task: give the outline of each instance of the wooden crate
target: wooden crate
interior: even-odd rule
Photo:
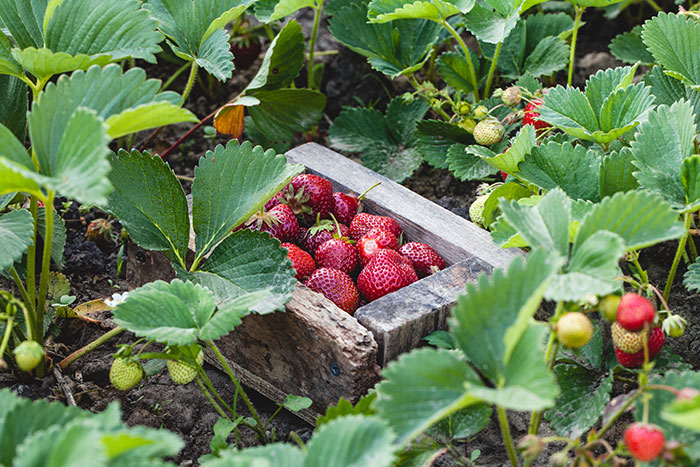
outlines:
[[[422,241],[432,246],[448,263],[446,269],[359,308],[352,317],[324,297],[299,283],[284,313],[245,316],[242,324],[220,341],[220,347],[242,382],[278,403],[288,394],[304,395],[313,400],[313,406],[299,415],[313,424],[319,414],[342,397],[354,402],[378,381],[380,368],[403,353],[421,344],[423,337],[436,330],[445,328],[448,313],[467,282],[474,281],[479,273],[505,267],[518,252],[496,248],[486,231],[396,183],[335,152],[314,143],[309,143],[289,151],[286,156],[290,162],[303,164],[309,172],[330,179],[336,191],[361,193],[379,181],[380,185],[369,192],[363,202],[366,212],[393,217],[403,227],[405,241]],[[131,275],[130,286],[138,286],[150,279],[171,277],[167,263],[154,254],[139,249],[135,255],[130,250],[127,276]],[[154,269],[161,277],[154,277],[147,269]]]

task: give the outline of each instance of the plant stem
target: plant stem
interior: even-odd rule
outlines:
[[[590,442],[593,442],[603,438],[604,435],[617,420],[637,398],[641,393],[641,391],[637,391],[634,395],[627,400],[620,409],[616,412],[614,416],[609,419],[605,425],[598,431]]]
[[[223,366],[227,374],[232,381],[254,419],[258,428],[261,428],[263,425],[257,412],[244,391],[225,358],[213,341],[207,341],[207,343]],[[263,439],[263,443],[267,442],[264,430],[259,433]]]
[[[167,81],[161,86],[160,91],[161,92],[165,91],[173,82],[176,78],[186,70],[191,65],[189,62],[185,62],[179,69],[175,71]]]
[[[197,76],[198,67],[195,61],[192,61],[191,64],[190,74],[185,88],[182,95],[183,101],[183,105],[186,100],[189,94],[192,89],[194,83]]]
[[[228,416],[215,401],[212,396],[204,385],[199,377],[196,380],[198,385],[200,389],[212,406],[221,417],[230,420]]]
[[[580,26],[581,18],[586,7],[580,7],[574,3],[575,15],[575,20],[571,44],[569,60],[569,68],[568,73],[567,86],[571,86],[573,74],[575,53],[578,30]]]
[[[660,12],[665,11],[653,0],[646,0],[649,5],[657,12]]]
[[[45,228],[43,253],[39,292],[37,302],[37,307],[35,311],[36,318],[34,339],[41,344],[43,344],[44,336],[44,317],[49,274],[54,226],[53,221],[54,214],[53,205],[55,195],[55,191],[48,191],[47,200],[45,204]]]
[[[685,250],[685,244],[689,235],[688,231],[690,224],[691,214],[687,212],[684,216],[684,224],[685,232],[679,241],[679,245],[670,270],[664,290],[664,300],[668,300],[677,269],[682,255]]]
[[[501,430],[502,435],[508,454],[509,459],[513,467],[518,467],[518,461],[516,452],[510,430],[507,414],[504,408],[498,406],[497,409],[499,423]]]
[[[116,327],[79,349],[75,351],[62,360],[59,364],[60,369],[63,370],[73,362],[84,355],[95,349],[117,335],[125,331],[125,328],[120,327]]]
[[[27,291],[30,303],[29,305],[32,309],[36,310],[36,246],[38,235],[38,204],[37,199],[34,195],[30,195],[30,212],[32,216],[34,225],[33,240],[29,246],[27,252],[27,270],[26,277]]]
[[[637,269],[643,284],[649,284],[647,272],[641,267],[641,266],[638,259],[638,254],[636,251],[635,253],[632,257],[631,261]]]
[[[475,102],[479,101],[478,83],[475,70],[470,56],[469,50],[466,44],[457,31],[445,20],[441,23],[455,39],[458,43],[462,49],[468,66],[469,76],[472,85],[474,89],[474,94]]]
[[[216,398],[223,407],[231,413],[234,417],[238,416],[236,412],[229,407],[229,406],[215,389],[210,379],[202,367],[198,367],[199,376],[209,390]]]
[[[324,0],[320,0],[314,10],[314,20],[312,32],[309,41],[309,47],[307,75],[307,88],[311,90],[313,87],[314,76],[313,69],[315,48],[318,32],[320,21],[322,14]]]
[[[10,273],[20,293],[22,299],[29,311],[32,318],[31,326],[34,327],[33,318],[34,311],[33,307],[33,303],[31,301],[27,291],[19,275],[14,266],[10,267]],[[31,324],[27,323],[28,327]]]
[[[503,43],[499,42],[496,47],[492,60],[489,70],[485,87],[484,92],[484,97],[488,99],[493,78]]]
[[[0,361],[4,354],[8,344],[12,331],[14,323],[14,316],[10,314],[7,318],[5,328],[5,332],[3,338],[1,343],[0,341]],[[7,307],[8,308],[15,305],[8,304]]]

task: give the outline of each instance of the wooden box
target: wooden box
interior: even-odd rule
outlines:
[[[398,184],[333,151],[311,142],[286,153],[289,162],[304,164],[308,172],[330,179],[336,191],[361,193],[380,180],[380,185],[369,192],[363,202],[366,212],[393,217],[404,229],[404,241],[422,241],[432,246],[448,263],[446,269],[359,308],[352,317],[321,295],[299,283],[284,313],[245,316],[242,324],[218,343],[222,351],[243,383],[277,402],[283,401],[287,394],[303,395],[313,399],[313,406],[299,415],[313,424],[316,417],[341,398],[355,402],[379,380],[380,369],[403,353],[421,344],[423,337],[438,329],[444,329],[449,311],[469,281],[474,281],[481,272],[489,273],[495,268],[504,268],[518,252],[496,248],[486,231]],[[129,255],[127,274],[131,287],[145,283],[144,270],[166,271],[167,261],[150,253],[141,251]]]

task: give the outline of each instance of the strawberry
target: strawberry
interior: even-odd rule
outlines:
[[[621,326],[618,322],[614,322],[611,326],[612,339],[615,347],[624,352],[630,354],[640,351],[643,347],[643,340],[642,331],[638,332],[634,332],[628,331]]]
[[[499,171],[499,174],[503,181],[505,182],[509,174],[503,171]]]
[[[426,244],[418,242],[410,242],[401,246],[398,250],[399,253],[410,260],[419,278],[425,277],[445,268],[446,264],[443,258],[437,254],[437,252]]]
[[[382,182],[378,182],[359,195],[349,194],[338,192],[333,192],[333,213],[336,219],[341,223],[350,224],[355,215],[361,210],[361,206],[360,201],[364,199],[366,194]]]
[[[489,112],[487,108],[485,106],[481,105],[479,106],[478,106],[474,109],[473,113],[476,118],[480,120],[487,118],[489,116]]]
[[[359,254],[361,266],[365,267],[376,252],[381,249],[387,249],[398,250],[399,244],[397,237],[390,232],[379,228],[375,228],[370,230],[361,238],[357,242],[356,247]]]
[[[665,437],[663,431],[657,426],[647,423],[638,422],[629,425],[625,431],[624,436],[625,443],[632,456],[638,461],[647,462],[655,459],[663,452],[665,444]]]
[[[333,225],[335,224],[329,220],[317,220],[316,224],[308,229],[306,236],[300,244],[300,246],[311,254],[314,255],[317,248],[323,243],[333,238],[350,238],[350,233],[349,228],[344,224]]]
[[[627,368],[636,368],[641,366],[644,362],[644,351],[643,349],[635,353],[627,353],[616,347],[615,348],[615,353],[619,364]],[[663,346],[665,341],[665,336],[661,328],[654,328],[651,333],[648,340],[649,359],[652,359],[659,353]]]
[[[263,211],[253,216],[246,222],[246,226],[252,230],[257,230],[270,233],[272,237],[276,238],[282,242],[296,242],[299,236],[299,225],[296,217],[290,208],[284,204],[280,204],[267,211]]]
[[[379,228],[392,233],[398,238],[400,238],[402,234],[402,230],[399,224],[394,219],[387,217],[374,215],[366,213],[358,213],[350,224],[350,235],[353,240],[359,240],[373,228]]]
[[[615,322],[617,318],[617,312],[619,305],[620,301],[620,297],[616,295],[609,295],[600,299],[598,305],[598,309],[601,316],[609,322]]]
[[[400,255],[397,251],[386,249],[382,249],[377,252],[369,263],[360,273],[357,280],[358,288],[363,297],[369,302],[410,284],[418,280],[417,276],[410,260]]]
[[[174,383],[182,385],[188,384],[196,378],[198,372],[197,368],[184,362],[177,360],[167,360],[166,365],[171,379]],[[197,366],[201,366],[204,360],[204,352],[200,349],[196,359]]]
[[[311,289],[322,294],[327,298],[333,302],[340,308],[350,314],[353,314],[359,305],[360,299],[359,293],[357,288],[349,275],[337,269],[327,268],[322,267],[313,272],[304,284]]]
[[[617,320],[623,328],[629,331],[638,331],[642,329],[645,323],[653,323],[656,312],[653,305],[645,298],[640,295],[633,293],[626,293],[621,298],[617,313]]]
[[[86,232],[86,239],[98,244],[98,245],[105,246],[110,244],[112,240],[113,228],[112,224],[106,219],[102,218],[98,218],[89,223]]]
[[[111,384],[118,390],[123,391],[130,389],[140,382],[142,380],[144,373],[142,366],[138,361],[132,358],[127,358],[117,357],[113,362],[110,369],[109,376]]]
[[[502,102],[509,107],[513,107],[519,104],[522,98],[522,92],[518,87],[512,86],[503,91],[501,95]]]
[[[469,215],[472,222],[477,225],[482,226],[484,221],[483,216],[484,207],[489,195],[481,195],[476,198],[474,202],[470,206],[469,211]]]
[[[301,222],[307,225],[312,223],[319,215],[321,219],[327,219],[333,208],[333,190],[332,183],[328,180],[316,175],[308,174],[301,174],[293,177],[290,183],[281,195],[276,195],[282,197],[282,202],[288,205]]]
[[[589,342],[593,334],[593,327],[589,319],[584,313],[578,312],[569,312],[560,317],[556,325],[556,335],[559,342],[565,347],[576,349],[580,348]]]
[[[31,340],[26,340],[17,345],[13,351],[14,357],[16,362],[22,371],[32,371],[43,359],[45,354],[44,349],[38,342]]]
[[[671,337],[678,338],[684,335],[687,324],[687,320],[682,317],[678,315],[670,315],[662,322],[662,328],[666,334]]]
[[[476,142],[481,145],[492,145],[501,141],[505,133],[505,128],[501,122],[496,117],[489,117],[477,123],[477,124],[474,128],[473,135]]]
[[[282,243],[281,247],[285,248],[289,251],[287,255],[291,262],[296,272],[295,278],[302,283],[316,268],[316,265],[311,255],[297,246],[291,243]]]
[[[338,269],[348,274],[352,274],[358,264],[358,253],[355,247],[348,242],[346,238],[332,238],[319,246],[315,251],[314,258],[318,267],[322,267]]]
[[[473,133],[474,129],[475,128],[477,123],[475,119],[473,118],[464,118],[459,122],[457,123],[458,127],[470,133]]]
[[[534,126],[535,130],[540,130],[551,127],[551,125],[539,119],[540,113],[536,110],[543,105],[543,99],[536,98],[527,104],[525,108],[523,120],[523,125],[530,125]]]

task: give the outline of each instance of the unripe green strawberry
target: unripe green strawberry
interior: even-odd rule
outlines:
[[[589,319],[584,313],[578,312],[569,312],[562,316],[558,321],[556,325],[556,333],[558,341],[565,347],[577,349],[582,347],[589,342],[593,334],[593,327]]]
[[[501,141],[505,133],[505,128],[497,118],[493,117],[489,117],[479,122],[475,127],[473,133],[474,138],[478,144],[485,145],[490,145],[495,144]]]
[[[620,301],[620,297],[616,295],[609,295],[600,299],[598,306],[599,312],[603,318],[612,323],[616,321],[617,315],[617,311]]]
[[[132,388],[142,380],[144,374],[142,366],[137,360],[130,358],[123,358],[119,357],[114,360],[111,367],[109,375],[111,384],[117,389],[121,391],[125,391]]]
[[[459,114],[464,115],[468,115],[471,111],[471,105],[465,102],[464,102],[460,104],[459,109]]]
[[[488,110],[485,106],[481,105],[474,109],[474,115],[476,118],[480,120],[485,118],[489,116],[489,114]]]
[[[461,121],[458,124],[459,127],[470,133],[473,133],[475,126],[476,128],[477,123],[475,119],[471,118],[466,118]]]
[[[44,359],[44,349],[37,341],[23,341],[13,351],[16,361],[21,370],[26,371],[31,371]]]
[[[508,88],[504,90],[501,96],[502,102],[509,107],[513,107],[520,103],[522,98],[522,94],[519,88],[513,86]]]
[[[633,354],[639,351],[643,348],[643,339],[642,332],[636,332],[628,331],[621,326],[618,322],[614,322],[611,326],[612,339],[615,346],[625,353]]]
[[[662,328],[666,334],[672,337],[677,338],[682,337],[685,331],[687,323],[685,319],[678,315],[671,315],[664,320],[662,324]]]
[[[171,380],[177,384],[185,385],[193,381],[197,375],[197,368],[180,361],[174,360],[167,360],[166,364]],[[197,366],[201,366],[204,360],[204,354],[202,350],[200,350],[196,358]]]
[[[469,215],[473,223],[483,227],[483,214],[485,203],[490,195],[481,195],[472,203],[469,209]]]

